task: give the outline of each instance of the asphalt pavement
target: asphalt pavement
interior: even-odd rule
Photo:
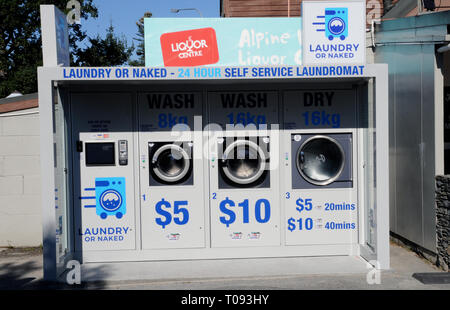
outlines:
[[[439,290],[450,290],[450,284],[423,284],[411,276],[415,273],[429,273],[444,272],[431,263],[405,248],[391,242],[391,269],[380,273],[372,273],[369,277],[367,272],[345,274],[323,274],[281,275],[224,278],[204,278],[200,277],[189,279],[176,279],[166,280],[162,279],[129,281],[108,281],[85,283],[79,286],[72,286],[61,284],[50,284],[42,281],[42,252],[40,248],[0,249],[0,290],[21,289],[33,290],[38,289],[71,289],[134,290],[306,290]]]

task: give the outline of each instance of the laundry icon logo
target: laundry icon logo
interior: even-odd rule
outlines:
[[[89,193],[91,192],[95,192],[95,196],[88,194],[79,198],[84,201],[92,201],[95,199],[96,204],[85,204],[84,208],[96,208],[96,214],[105,220],[109,216],[114,216],[118,219],[121,219],[126,213],[126,186],[124,177],[114,177],[112,178],[95,178],[95,188],[85,188],[85,192]]]
[[[322,27],[315,29],[319,32],[324,32],[326,37],[331,41],[337,38],[343,41],[348,37],[348,8],[325,8],[325,15],[317,16],[318,21],[313,23],[313,25],[320,26]]]

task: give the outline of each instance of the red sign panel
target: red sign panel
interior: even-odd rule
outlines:
[[[204,28],[199,29],[168,33],[161,35],[160,39],[164,64],[167,67],[182,67],[206,65],[216,63],[219,61],[219,57],[217,41],[215,30],[212,28]]]

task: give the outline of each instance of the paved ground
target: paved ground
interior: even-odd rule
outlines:
[[[137,290],[239,290],[251,289],[260,290],[269,289],[273,290],[332,289],[340,289],[344,290],[363,289],[375,290],[386,289],[421,289],[446,290],[450,289],[450,284],[432,285],[424,285],[412,277],[412,273],[433,272],[441,271],[427,261],[422,259],[415,254],[395,244],[391,244],[391,270],[382,272],[380,278],[381,284],[368,285],[366,278],[366,273],[330,275],[277,276],[244,278],[220,279],[196,279],[163,281],[159,280],[151,281],[124,281],[100,283],[91,283],[83,285],[80,289]],[[0,289],[29,289],[52,288],[42,283],[42,254],[40,249],[0,249]]]

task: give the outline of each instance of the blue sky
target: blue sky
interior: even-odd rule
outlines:
[[[120,36],[124,35],[130,46],[134,37],[135,37],[137,30],[136,22],[141,18],[146,11],[152,12],[154,17],[162,18],[167,17],[174,17],[185,18],[200,17],[196,10],[185,11],[181,11],[177,14],[171,13],[171,8],[196,8],[202,13],[203,17],[219,17],[220,11],[220,0],[125,0],[95,0],[94,3],[98,9],[99,17],[96,19],[82,20],[82,28],[87,31],[89,36],[93,37],[99,34],[103,37],[106,29],[112,21],[116,34]]]

